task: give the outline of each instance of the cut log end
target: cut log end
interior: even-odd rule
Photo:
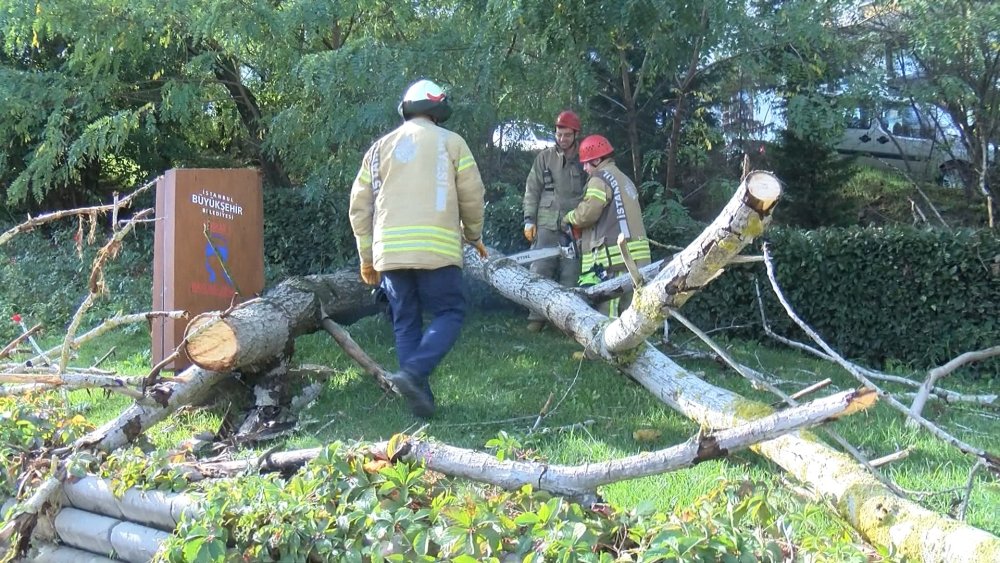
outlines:
[[[780,182],[773,174],[763,171],[756,171],[748,174],[744,181],[748,194],[753,201],[749,202],[754,209],[762,213],[764,213],[771,209],[781,194],[781,186]]]
[[[200,316],[192,320],[187,329],[185,336],[188,340],[184,350],[193,363],[204,369],[216,371],[225,371],[228,366],[232,366],[239,351],[238,338],[234,331],[225,321],[213,316]]]
[[[869,408],[875,404],[878,400],[878,393],[872,389],[864,388],[860,388],[855,391],[854,395],[850,398],[845,410],[834,418],[839,418],[853,414]]]

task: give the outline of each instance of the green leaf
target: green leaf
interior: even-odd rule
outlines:
[[[197,537],[193,539],[188,538],[183,548],[182,552],[183,560],[186,562],[192,563],[202,560],[198,558],[201,553],[203,545],[205,541],[205,537]]]

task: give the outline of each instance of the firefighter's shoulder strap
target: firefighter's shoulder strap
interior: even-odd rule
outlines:
[[[601,176],[608,184],[611,188],[613,193],[613,201],[619,225],[620,231],[626,239],[630,239],[631,237],[624,205],[619,184],[615,176],[607,169],[599,170]]]

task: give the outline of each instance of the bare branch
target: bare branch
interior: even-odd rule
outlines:
[[[499,460],[491,454],[424,440],[411,436],[392,452],[388,441],[372,445],[371,450],[375,456],[384,459],[405,459],[422,462],[428,469],[514,490],[528,483],[538,489],[572,497],[589,496],[601,485],[673,471],[707,461],[796,430],[812,426],[866,409],[873,404],[875,395],[867,391],[847,391],[766,416],[738,426],[708,434],[700,433],[685,443],[663,449],[600,463],[590,463],[579,466],[565,466],[518,460]],[[321,448],[272,454],[256,460],[238,460],[210,463],[183,464],[189,476],[208,477],[233,476],[254,467],[265,470],[286,469],[298,466],[319,455]]]
[[[188,318],[188,311],[149,311],[149,312],[120,315],[107,319],[89,331],[75,338],[71,343],[72,348],[78,348],[85,343],[101,336],[109,331],[125,325],[145,321],[150,321],[155,318],[163,317],[175,319]],[[63,348],[63,343],[46,351],[45,355],[53,355],[61,352]],[[37,356],[29,360],[34,364],[41,357]]]
[[[58,388],[78,389],[93,388],[105,389],[118,392],[137,399],[142,396],[138,389],[138,383],[132,383],[129,378],[125,378],[114,376],[65,372],[67,373],[36,374],[18,373],[0,373],[0,383],[12,383],[42,385]]]
[[[40,330],[42,325],[39,323],[23,333],[12,341],[0,351],[0,359],[7,357],[14,351],[19,344],[26,340],[27,340]]]
[[[0,235],[0,246],[6,243],[16,235],[21,233],[27,232],[40,225],[73,216],[88,216],[109,211],[117,213],[117,209],[130,206],[133,199],[156,184],[157,178],[140,187],[124,198],[111,204],[52,212],[33,218],[29,216],[28,220],[12,228]]]
[[[912,446],[908,447],[893,453],[870,461],[871,466],[877,468],[887,464],[907,458],[913,450]]]
[[[764,247],[765,265],[772,288],[790,318],[839,365],[847,371],[869,389],[873,390],[891,406],[919,424],[941,440],[955,447],[962,452],[976,457],[983,461],[992,472],[1000,473],[1000,458],[993,454],[969,444],[946,432],[931,422],[920,416],[911,414],[908,407],[877,386],[852,364],[843,358],[826,343],[820,336],[797,315],[782,293],[775,276],[774,266],[766,243]]]
[[[781,398],[783,403],[793,406],[799,405],[796,395],[790,396],[768,382],[756,372],[738,363],[710,338],[686,318],[675,311],[671,310],[671,315],[678,319],[692,332],[698,336],[707,344],[731,367],[740,375],[751,382],[755,389],[765,389]],[[888,488],[898,495],[903,496],[903,491],[893,482],[881,474],[856,447],[834,430],[829,428],[822,428],[825,434],[850,454],[874,476]],[[801,396],[830,382],[829,378],[801,391],[797,395]]]
[[[910,408],[910,414],[914,416],[920,416],[923,408],[938,379],[950,374],[959,368],[969,363],[995,357],[1000,355],[1000,345],[985,349],[964,353],[954,358],[945,364],[932,369],[928,372],[928,376],[918,390],[915,398]],[[906,424],[910,426],[916,426],[911,418]]]
[[[684,444],[611,461],[574,467],[518,461],[501,461],[492,455],[414,439],[410,440],[403,456],[407,459],[424,462],[429,469],[482,482],[486,482],[508,489],[515,489],[529,483],[538,489],[575,497],[588,497],[601,485],[663,473],[691,466],[704,461],[727,455],[731,452],[781,435],[796,429],[817,424],[833,413],[851,414],[871,405],[874,394],[864,391],[847,391],[709,435],[699,434]]]
[[[986,464],[981,458],[973,466],[970,470],[964,491],[964,495],[958,512],[958,519],[964,522],[966,513],[971,496],[975,475],[980,469],[986,466]]]
[[[386,378],[388,372],[370,357],[353,339],[348,331],[328,317],[320,304],[320,323],[323,329],[332,336],[345,352],[367,372],[374,377],[378,385],[385,391],[390,391],[392,388]]]
[[[111,259],[116,256],[122,240],[131,232],[135,225],[135,221],[129,221],[122,229],[118,230],[104,246],[99,250],[92,266],[89,282],[89,293],[74,315],[67,329],[63,342],[59,364],[60,371],[64,371],[68,363],[70,351],[73,347],[74,337],[84,314],[92,306],[98,295],[104,291],[103,276],[103,266]],[[155,211],[150,208],[138,212],[133,219],[140,219],[151,214]]]

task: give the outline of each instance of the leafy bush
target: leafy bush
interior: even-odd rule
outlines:
[[[523,191],[515,186],[510,184],[499,183],[490,185],[487,190],[487,203],[485,209],[485,218],[483,238],[486,244],[490,245],[507,254],[521,251],[528,248],[528,243],[523,237],[524,214],[523,209]]]
[[[70,413],[63,402],[55,393],[35,395],[22,395],[15,397],[0,397],[0,500],[14,496],[17,488],[17,477],[33,459],[32,452],[66,446],[94,428],[82,415]]]
[[[527,487],[511,492],[480,486],[463,486],[415,465],[366,459],[360,450],[334,442],[318,458],[287,479],[272,475],[221,481],[207,485],[202,504],[205,513],[195,519],[184,518],[157,558],[173,562],[241,560],[266,561],[336,560],[341,561],[510,561],[594,561],[637,560],[678,561],[783,561],[791,547],[784,533],[783,510],[771,503],[767,490],[752,483],[721,483],[693,505],[674,514],[657,513],[649,503],[624,513],[602,504],[589,508]],[[817,549],[796,550],[821,555],[835,549],[839,561],[867,559],[846,539],[822,542]]]
[[[683,246],[698,236],[705,227],[705,223],[693,219],[688,209],[682,204],[677,195],[664,193],[662,196],[658,197],[642,210],[643,220],[648,238],[660,243]]]
[[[989,231],[957,230],[922,230],[901,227],[868,229],[855,228],[808,231],[775,228],[768,234],[778,281],[797,313],[842,354],[880,364],[890,359],[926,367],[937,365],[963,352],[995,345],[1000,337],[1000,237]],[[734,267],[691,299],[684,311],[703,327],[753,324],[750,334],[762,337],[753,283],[760,282],[770,325],[776,332],[798,336],[795,327],[771,292],[763,264]]]
[[[270,187],[264,190],[264,243],[267,286],[271,286],[290,276],[327,273],[345,265],[357,262],[356,246],[348,216],[349,197],[347,191],[328,188],[282,188]]]

